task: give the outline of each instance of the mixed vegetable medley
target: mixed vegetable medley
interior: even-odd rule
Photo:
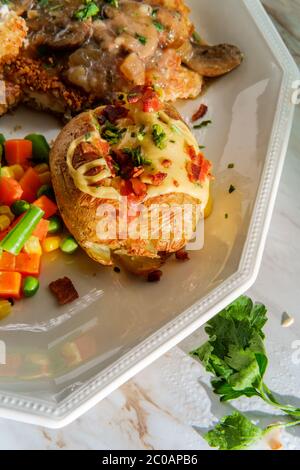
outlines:
[[[66,253],[71,254],[77,250],[78,246],[74,238],[65,232],[62,220],[59,215],[51,182],[51,177],[48,163],[50,147],[44,136],[37,134],[31,134],[22,139],[16,139],[6,140],[4,136],[0,134],[0,154],[1,158],[0,189],[0,320],[9,315],[15,300],[34,296],[39,289],[39,278],[42,255],[59,249]]]

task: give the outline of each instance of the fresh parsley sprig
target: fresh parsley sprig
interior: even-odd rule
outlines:
[[[245,416],[238,412],[234,412],[234,413],[221,419],[221,421],[211,430],[204,436],[210,446],[219,450],[242,450],[254,444],[259,440],[275,429],[286,428],[299,425],[300,421],[295,421],[287,423],[279,423],[273,424],[263,429],[262,429],[253,423]]]
[[[265,336],[263,329],[267,321],[267,310],[265,306],[259,303],[254,304],[250,298],[242,296],[222,311],[208,323],[206,329],[209,339],[203,346],[191,352],[192,356],[200,360],[208,372],[213,375],[212,384],[214,392],[219,395],[222,402],[230,401],[243,396],[250,397],[259,397],[268,404],[297,420],[286,424],[281,424],[277,427],[294,426],[300,423],[300,409],[293,406],[280,403],[264,382],[264,378],[268,364],[268,360],[264,342]],[[235,416],[234,421],[241,429],[239,434],[242,436],[243,427],[246,426],[245,421]],[[223,429],[226,437],[226,426],[230,420],[224,419],[215,430],[218,434],[218,429]],[[216,434],[208,434],[210,442],[212,436],[216,436]]]
[[[91,0],[85,0],[85,2],[74,14],[74,18],[79,21],[84,21],[88,19],[89,18],[96,16],[100,11],[100,10],[97,4]]]

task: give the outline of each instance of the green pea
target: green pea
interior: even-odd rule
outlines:
[[[39,134],[30,134],[25,137],[25,140],[28,140],[32,142],[33,150],[33,161],[36,163],[48,163],[49,159],[50,146],[44,136]]]
[[[71,236],[67,236],[61,243],[60,248],[64,253],[68,254],[72,254],[77,250],[79,245],[78,244],[75,239]]]
[[[37,193],[37,197],[39,198],[44,195],[53,200],[55,200],[55,195],[53,189],[51,185],[45,184],[40,187]]]
[[[26,212],[30,209],[30,203],[24,200],[17,200],[19,201],[15,201],[11,206],[11,211],[12,211],[14,215],[18,216]]]
[[[63,224],[61,219],[57,216],[54,216],[49,219],[49,225],[48,234],[54,235],[57,234],[61,233],[63,229]]]
[[[37,292],[39,289],[39,282],[37,278],[30,276],[24,278],[23,283],[22,290],[25,297],[30,298],[28,297],[33,297]]]

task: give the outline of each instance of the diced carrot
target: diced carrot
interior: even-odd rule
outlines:
[[[13,255],[9,253],[3,251],[1,255],[0,253],[0,271],[8,271],[12,272],[15,271],[16,257]]]
[[[30,255],[26,253],[20,253],[16,258],[16,263],[15,270],[20,273],[24,275],[39,275],[40,269],[41,255],[37,254],[32,254]]]
[[[23,193],[22,198],[27,201],[31,203],[35,200],[37,193],[38,189],[40,188],[42,184],[39,177],[38,173],[31,167],[27,169],[27,170],[19,182],[23,190]]]
[[[41,219],[37,226],[32,234],[33,236],[37,237],[41,241],[45,240],[46,237],[48,233],[49,227],[50,222],[49,221],[45,219]]]
[[[3,176],[1,177],[0,178],[0,203],[9,206],[19,199],[23,196],[23,190],[20,184],[15,179]]]
[[[32,142],[28,140],[20,139],[15,139],[13,140],[7,140],[5,143],[5,158],[9,165],[19,164],[25,167],[29,166],[29,161],[32,156]]]
[[[52,201],[47,196],[43,195],[33,203],[33,204],[41,209],[45,212],[44,218],[48,219],[49,218],[54,215],[57,211],[57,205]]]
[[[21,287],[22,277],[20,273],[18,272],[2,272],[1,270],[0,275],[0,298],[11,298],[19,299],[21,295]]]

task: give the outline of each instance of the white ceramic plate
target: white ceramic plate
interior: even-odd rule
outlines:
[[[153,285],[100,267],[81,254],[72,257],[51,255],[44,262],[40,293],[33,299],[17,303],[12,316],[0,324],[0,340],[5,343],[8,365],[0,365],[0,416],[55,427],[66,425],[203,324],[218,311],[248,288],[255,280],[259,267],[286,151],[293,115],[291,100],[293,80],[298,79],[298,70],[259,2],[255,0],[189,0],[193,19],[200,33],[211,43],[230,42],[239,46],[245,52],[245,61],[238,70],[213,84],[204,97],[177,105],[187,120],[202,102],[207,102],[213,125],[199,132],[198,140],[207,147],[206,156],[213,161],[216,180],[214,187],[215,208],[205,227],[206,236],[204,250],[193,253],[190,262],[182,264],[171,261],[165,267],[162,282]],[[7,135],[23,136],[30,132],[41,132],[51,139],[58,133],[58,124],[55,118],[21,109],[13,115],[1,118],[1,132]],[[59,309],[47,289],[49,282],[63,275],[71,277],[80,295],[80,301]],[[62,352],[75,347],[82,351],[76,363],[68,363]],[[231,183],[238,189],[229,196],[228,190]],[[232,171],[226,168],[232,161],[236,165]],[[18,125],[22,125],[22,130],[14,131]]]

